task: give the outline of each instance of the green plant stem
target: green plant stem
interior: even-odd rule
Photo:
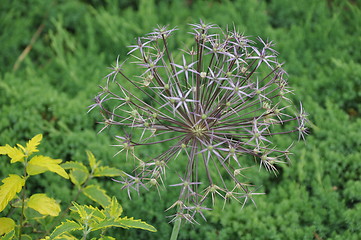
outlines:
[[[181,218],[179,217],[175,220],[174,224],[170,240],[175,240],[177,239],[181,224]]]
[[[22,230],[24,218],[25,201],[25,184],[22,191],[22,203],[21,214],[20,218],[19,231],[18,239],[21,240]]]
[[[25,160],[24,169],[24,176],[25,182],[22,191],[22,195],[21,199],[22,203],[21,212],[20,220],[19,229],[18,239],[21,240],[22,230],[24,219],[25,204],[26,190],[26,181],[28,176],[26,171],[26,167],[27,159]]]

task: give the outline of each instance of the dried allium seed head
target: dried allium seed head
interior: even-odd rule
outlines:
[[[99,107],[104,119],[102,131],[110,125],[120,126],[132,133],[116,137],[119,147],[141,164],[137,166],[133,175],[126,174],[120,181],[131,197],[130,191],[154,186],[159,190],[160,183],[164,184],[165,174],[169,171],[171,163],[180,158],[188,162],[180,177],[180,183],[173,183],[169,186],[180,188],[179,199],[171,206],[177,208],[176,217],[183,216],[193,223],[195,214],[199,214],[204,218],[202,211],[210,209],[205,206],[210,196],[214,204],[215,196],[223,199],[225,203],[230,200],[236,200],[244,204],[250,200],[254,202],[252,196],[258,194],[255,187],[249,184],[245,171],[255,164],[277,174],[277,165],[289,161],[290,147],[284,150],[277,148],[272,142],[273,135],[291,134],[295,132],[303,139],[307,133],[307,116],[301,104],[299,114],[287,95],[293,92],[287,84],[287,74],[277,60],[278,52],[273,49],[273,43],[258,38],[254,41],[236,31],[223,31],[214,25],[206,24],[202,21],[198,24],[191,24],[195,42],[191,49],[178,52],[171,52],[168,42],[176,30],[165,27],[159,27],[145,37],[137,39],[137,44],[129,47],[133,48],[129,53],[136,60],[130,66],[139,70],[138,76],[129,76],[124,71],[125,63],[119,64],[118,59],[110,74],[106,75],[106,84],[90,109]],[[169,142],[171,147],[149,159],[140,160],[136,153],[138,148]],[[178,56],[182,58],[179,62],[175,62]],[[141,83],[133,80],[141,78]]]

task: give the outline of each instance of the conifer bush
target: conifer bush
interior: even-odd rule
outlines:
[[[98,90],[93,85],[104,85],[102,78],[108,73],[107,67],[113,63],[118,54],[120,63],[126,60],[127,46],[134,44],[139,36],[143,36],[157,25],[177,26],[182,34],[174,34],[170,43],[170,51],[177,52],[187,44],[194,41],[188,36],[189,28],[185,23],[197,22],[200,18],[206,22],[217,23],[223,29],[233,24],[253,40],[259,35],[264,41],[268,38],[276,43],[275,49],[280,53],[278,60],[289,74],[289,82],[297,95],[288,97],[296,104],[300,98],[310,116],[310,133],[305,144],[294,144],[291,165],[279,165],[277,177],[255,168],[248,170],[254,184],[260,186],[259,191],[267,194],[256,198],[257,210],[252,204],[246,205],[240,213],[241,204],[231,202],[223,209],[223,200],[218,198],[212,211],[204,211],[207,223],[195,226],[183,225],[179,239],[228,239],[234,237],[245,239],[262,239],[272,237],[276,239],[361,239],[358,217],[360,213],[358,188],[360,172],[360,101],[359,97],[361,48],[360,42],[361,8],[359,1],[338,0],[328,1],[291,0],[263,1],[252,0],[192,1],[174,1],[140,0],[127,5],[127,1],[108,0],[104,1],[49,1],[36,0],[29,2],[4,0],[0,7],[0,40],[2,51],[0,58],[0,146],[21,144],[41,132],[46,140],[41,142],[41,154],[58,158],[64,161],[77,161],[88,164],[85,152],[88,148],[107,166],[131,171],[133,162],[122,159],[122,153],[113,158],[118,149],[106,146],[115,144],[112,135],[120,135],[119,128],[109,128],[97,135],[102,126],[94,124],[100,117],[94,112],[87,113],[87,107]],[[120,187],[108,178],[92,179],[91,184],[98,183],[110,196],[115,195],[128,215],[143,219],[157,228],[157,232],[118,229],[106,231],[111,236],[122,236],[127,239],[160,239],[164,236],[169,236],[172,229],[163,211],[173,204],[179,192],[167,190],[160,199],[156,190],[129,200],[126,191],[119,191]],[[27,187],[29,193],[45,193],[50,197],[59,200],[63,210],[65,202],[69,203],[77,189],[67,180],[59,187],[60,177],[50,171],[30,177]],[[11,173],[21,174],[23,169],[20,163],[10,164],[8,156],[0,156],[0,175],[3,180]],[[172,145],[163,144],[156,148],[143,148],[140,155],[143,159],[165,150]],[[271,139],[280,148],[285,149],[294,139],[284,136]],[[79,202],[83,205],[98,205],[83,195],[79,195]],[[127,64],[128,75],[137,75],[137,67]],[[170,184],[177,183],[177,176],[168,174],[166,179]],[[186,164],[181,162],[171,170],[180,171],[186,168]],[[31,39],[43,23],[43,28],[33,43]],[[177,64],[182,63],[182,56],[174,56]],[[24,49],[30,49],[26,56],[22,56]],[[17,69],[13,71],[15,62],[19,63]],[[142,97],[141,92],[136,92],[136,97]]]

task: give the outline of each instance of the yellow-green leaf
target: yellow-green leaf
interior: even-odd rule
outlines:
[[[62,222],[61,225],[60,225],[54,230],[50,236],[50,239],[55,239],[55,238],[64,234],[66,234],[72,231],[79,230],[83,229],[81,228],[83,227],[79,224],[73,221],[67,220],[66,222]]]
[[[61,210],[60,206],[56,201],[55,199],[47,197],[46,194],[35,194],[30,197],[30,198],[27,204],[27,206],[35,210],[44,215],[57,216],[58,216]]]
[[[104,219],[94,224],[93,225],[91,231],[96,231],[100,229],[104,229],[102,230],[112,227],[121,227],[127,229],[129,229],[125,226],[120,226],[119,223],[115,222],[117,221],[113,219]]]
[[[80,217],[81,221],[86,222],[90,226],[95,224],[98,222],[103,220],[106,216],[103,211],[96,207],[85,205],[79,205],[78,203],[74,202],[73,201],[73,206],[75,206],[69,209],[73,212],[74,212],[78,213],[79,217]]]
[[[110,236],[103,236],[98,240],[116,240],[116,239]]]
[[[62,235],[55,238],[57,240],[79,240],[79,239],[69,233],[64,233],[66,234],[62,234]]]
[[[4,234],[6,234],[13,230],[15,227],[15,223],[13,219],[5,217],[1,217],[0,220],[0,236]]]
[[[115,196],[113,196],[111,200],[111,204],[106,207],[105,209],[106,213],[110,218],[115,219],[121,216],[121,215],[123,211],[122,207],[118,202]]]
[[[120,219],[119,220],[118,218],[117,223],[121,224],[118,226],[122,227],[122,225],[127,227],[128,228],[137,228],[153,232],[154,232],[158,231],[152,225],[148,224],[147,223],[140,220],[136,220],[132,218],[125,217]]]
[[[111,198],[107,195],[105,190],[96,185],[90,185],[83,189],[83,193],[89,198],[98,203],[104,208],[107,206],[111,203]]]
[[[96,169],[97,165],[97,163],[96,159],[91,151],[86,151],[87,156],[88,158],[89,164],[92,170]]]
[[[16,147],[11,147],[11,146],[7,144],[4,146],[0,146],[0,154],[3,155],[9,155],[7,156],[11,158],[11,163],[20,162],[18,161],[23,162],[24,160],[25,155],[24,152],[20,149],[19,149]]]
[[[62,161],[61,159],[53,159],[49,157],[40,155],[33,157],[28,163],[26,170],[29,175],[35,175],[48,171],[54,172],[63,177],[67,179],[69,178],[69,177],[65,170],[59,165]]]
[[[3,185],[0,186],[0,212],[4,210],[10,200],[11,201],[16,195],[16,194],[20,192],[25,183],[25,180],[21,177],[17,175],[13,174],[11,174],[6,178],[2,180],[3,184]]]
[[[110,177],[120,176],[124,173],[122,171],[116,168],[109,167],[105,166],[106,167],[99,167],[95,169],[94,173],[94,177],[101,177],[105,176]]]
[[[39,134],[35,136],[30,140],[28,142],[25,149],[28,156],[35,152],[38,152],[37,146],[39,145],[41,140],[42,140],[42,134]]]

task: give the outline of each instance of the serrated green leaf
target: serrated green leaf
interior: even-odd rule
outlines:
[[[15,230],[13,230],[11,231],[3,236],[3,237],[0,238],[2,240],[10,240],[14,238],[15,234]]]
[[[126,229],[132,228],[136,228],[149,231],[156,232],[157,230],[152,226],[140,220],[135,220],[132,218],[124,217],[126,218],[118,219],[106,219],[100,222],[96,225],[94,225],[92,231],[93,231],[110,227],[120,227]]]
[[[2,180],[3,184],[3,185],[0,186],[0,212],[4,210],[4,209],[7,205],[16,195],[18,193],[21,191],[23,186],[24,186],[25,182],[24,178],[21,177],[15,174],[11,174],[6,178]]]
[[[105,208],[105,212],[109,218],[115,219],[120,217],[123,211],[123,209],[121,205],[118,202],[116,198],[116,197],[113,196],[111,200],[111,204],[109,205]]]
[[[5,217],[1,217],[0,220],[0,236],[4,234],[6,234],[12,231],[15,227],[15,223],[13,219]]]
[[[73,205],[74,206],[69,209],[73,212],[79,213],[78,214],[81,219],[83,219],[87,218],[88,215],[83,206],[75,202],[72,203]]]
[[[83,189],[83,193],[89,198],[94,201],[98,203],[104,208],[109,205],[110,205],[111,201],[111,198],[107,195],[105,190],[96,185],[90,185]]]
[[[74,208],[71,208],[72,211],[76,211],[79,215],[82,220],[89,221],[90,218],[91,220],[92,218],[93,222],[98,222],[106,218],[106,216],[103,212],[103,211],[95,207],[86,205],[81,205],[75,202],[73,202],[73,204]]]
[[[110,236],[103,236],[98,240],[116,240],[116,239]]]
[[[112,227],[121,227],[127,229],[128,229],[128,227],[124,225],[124,226],[119,224],[115,219],[105,219],[101,221],[100,221],[92,226],[92,230],[90,231],[96,231],[102,229],[104,229]]]
[[[110,177],[121,176],[123,173],[123,171],[119,170],[120,169],[104,166],[103,167],[99,167],[95,169],[93,176],[96,177],[103,177],[105,176]]]
[[[32,195],[27,203],[27,206],[37,211],[43,215],[58,216],[61,210],[60,205],[57,203],[55,199],[47,197],[46,194],[35,194],[33,195]]]
[[[55,239],[57,240],[77,240],[79,239],[69,233],[64,233],[66,234],[63,234],[60,236]]]
[[[31,236],[26,234],[22,234],[21,237],[22,240],[32,240],[32,237]]]
[[[62,222],[59,226],[55,228],[55,230],[51,233],[50,238],[50,239],[54,239],[57,237],[62,235],[63,234],[68,233],[72,231],[81,230],[82,228],[83,227],[79,224],[73,221],[67,220],[66,222]]]
[[[86,152],[89,163],[90,166],[92,170],[96,169],[97,167],[97,163],[96,159],[93,154],[92,152],[87,150]]]
[[[119,219],[118,218],[116,222],[120,224],[121,226],[125,226],[129,228],[137,228],[153,232],[154,232],[158,231],[151,225],[144,222],[139,219],[140,220],[134,220],[134,218],[133,217],[129,218],[128,217],[124,217],[124,218]]]

